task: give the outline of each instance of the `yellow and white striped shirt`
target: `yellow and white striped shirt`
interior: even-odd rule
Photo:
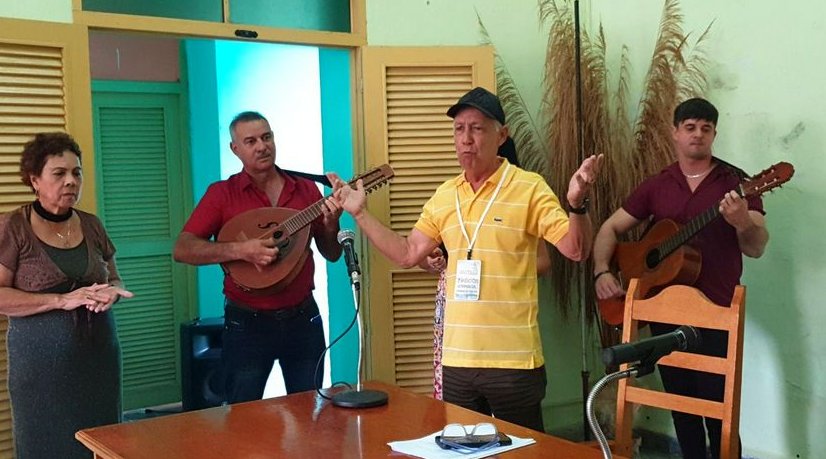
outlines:
[[[483,222],[472,252],[472,259],[482,261],[481,288],[478,301],[458,301],[454,299],[456,264],[458,260],[467,258],[467,242],[461,230],[455,202],[457,193],[467,233],[472,234],[508,164],[505,159],[496,171],[475,193],[462,174],[442,184],[424,207],[415,228],[431,238],[444,242],[449,254],[444,329],[443,364],[447,366],[491,368],[532,369],[541,366],[544,362],[537,319],[538,303],[536,268],[536,247],[540,237],[555,244],[567,233],[569,221],[556,196],[540,175],[511,166],[500,191]]]

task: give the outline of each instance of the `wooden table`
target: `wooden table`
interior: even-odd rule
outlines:
[[[391,451],[387,442],[420,438],[441,429],[448,423],[473,424],[492,421],[503,433],[535,439],[537,443],[499,455],[506,458],[569,458],[574,459],[603,458],[599,448],[581,445],[489,417],[387,384],[371,382],[364,387],[388,392],[389,404],[380,407],[360,409],[335,407],[312,391],[287,396],[172,415],[132,422],[81,430],[75,436],[93,452],[95,458],[124,459],[291,458],[303,459],[338,458],[408,457]]]

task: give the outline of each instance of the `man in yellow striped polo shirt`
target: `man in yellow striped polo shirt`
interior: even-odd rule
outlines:
[[[387,228],[365,210],[365,194],[361,185],[354,191],[337,176],[334,181],[334,202],[350,213],[371,242],[387,257],[403,267],[414,267],[443,242],[448,251],[447,288],[444,324],[443,371],[443,400],[543,432],[541,402],[545,395],[546,377],[537,320],[538,304],[536,269],[536,251],[539,237],[549,241],[565,256],[576,261],[584,260],[590,252],[591,226],[587,211],[587,194],[598,173],[603,156],[586,158],[571,179],[567,195],[568,213],[561,206],[559,200],[541,176],[516,167],[496,155],[499,149],[511,145],[503,109],[497,97],[483,88],[474,88],[446,112],[454,121],[454,142],[462,174],[443,183],[425,205],[419,219],[406,239]]]

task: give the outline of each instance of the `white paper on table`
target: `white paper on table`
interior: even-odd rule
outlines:
[[[436,444],[435,437],[441,434],[441,430],[424,437],[412,440],[388,442],[388,445],[393,451],[426,459],[452,459],[456,458],[477,459],[491,456],[514,449],[534,444],[535,440],[528,438],[522,438],[508,435],[512,441],[511,445],[492,447],[478,452],[466,453],[449,449],[443,449]],[[474,426],[467,426],[471,428]]]

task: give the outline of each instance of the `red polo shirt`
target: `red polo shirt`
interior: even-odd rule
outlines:
[[[623,209],[638,220],[646,220],[652,217],[652,223],[665,219],[670,219],[682,225],[713,206],[718,206],[725,193],[736,188],[740,182],[740,178],[724,164],[719,163],[692,193],[686,180],[677,163],[673,163],[658,174],[647,179],[635,189],[623,205]],[[699,277],[694,286],[703,292],[712,302],[729,307],[736,286],[740,281],[742,270],[742,257],[735,229],[720,216],[707,225],[687,243],[701,252],[702,262]],[[747,199],[749,209],[764,213],[762,201],[758,196]]]
[[[211,184],[182,229],[204,239],[214,239],[225,223],[238,214],[252,209],[271,206],[268,198],[264,192],[254,185],[249,175],[242,171],[227,179]],[[278,309],[297,305],[310,294],[314,287],[313,279],[314,271],[313,257],[309,256],[298,274],[289,287],[274,295],[266,296],[258,296],[243,291],[226,275],[224,281],[224,294],[231,300],[260,309]],[[302,210],[322,199],[321,193],[312,181],[284,174],[279,170],[285,180],[283,189],[278,199],[277,207]],[[311,237],[322,233],[322,217],[311,222]]]

